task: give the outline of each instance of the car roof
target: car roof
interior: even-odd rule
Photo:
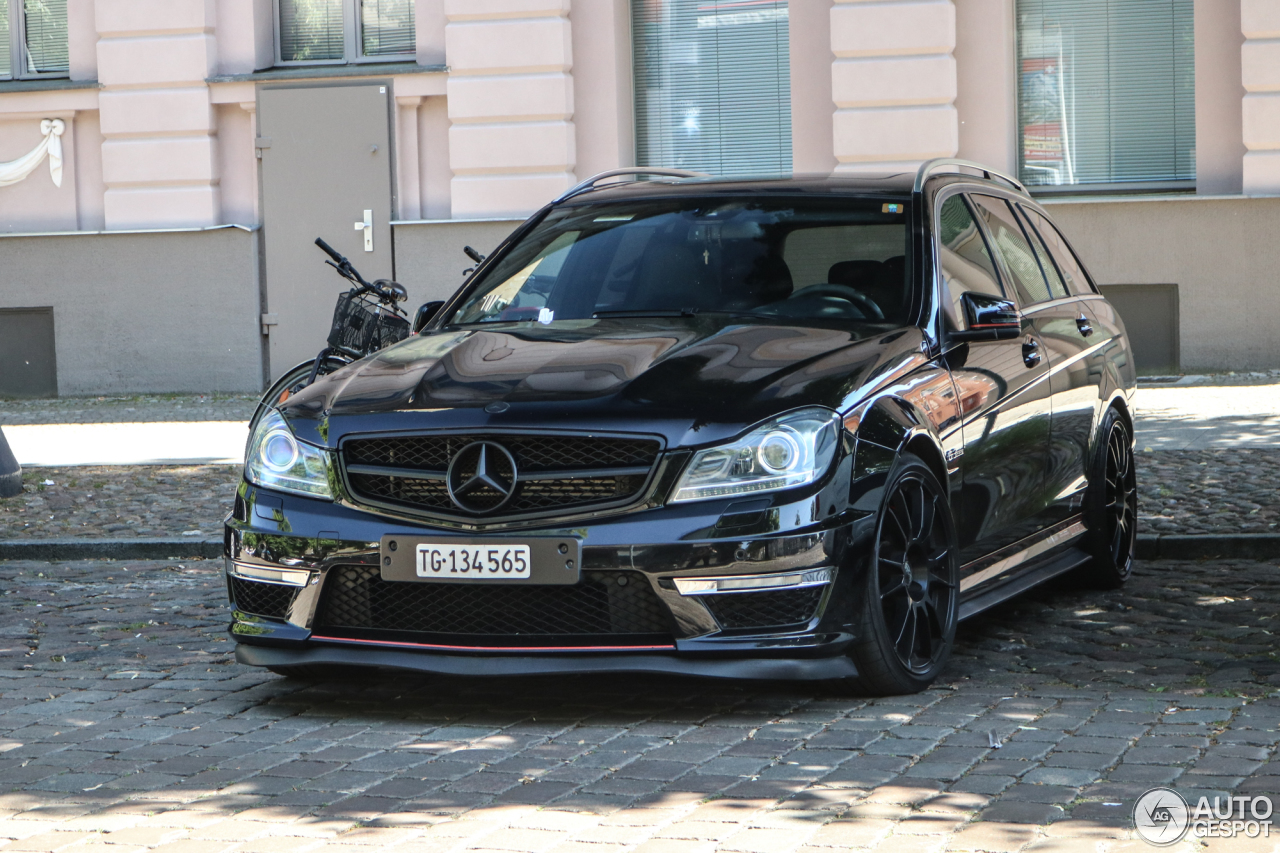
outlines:
[[[594,203],[651,198],[702,197],[713,195],[807,195],[882,196],[901,198],[914,192],[915,172],[860,172],[840,175],[788,175],[742,178],[728,177],[667,178],[647,181],[635,180],[606,183],[579,191],[560,203],[566,204]],[[929,182],[941,181],[947,183],[963,182],[1007,190],[1011,189],[1002,181],[994,181],[983,177],[953,172],[931,174]]]
[[[861,173],[854,175],[792,175],[745,178],[722,177],[667,179],[648,181],[625,181],[612,183],[585,190],[567,199],[565,203],[597,202],[662,197],[695,197],[711,195],[807,194],[824,195],[881,195],[899,197],[912,193],[914,173],[896,172],[892,173]]]

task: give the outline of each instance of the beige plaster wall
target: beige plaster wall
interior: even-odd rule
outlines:
[[[789,5],[789,33],[792,130],[793,172],[797,174],[830,174],[837,165],[833,150],[833,121],[835,109],[832,94],[832,68],[834,61],[830,28],[833,0],[806,0]]]
[[[831,49],[836,58],[832,68],[832,94],[836,109],[833,121],[833,148],[839,172],[913,168],[927,158],[954,156],[958,146],[957,117],[954,103],[957,95],[956,61],[952,54],[956,46],[956,9],[950,0],[899,0],[895,2],[864,2],[860,0],[837,0],[830,13]]]
[[[98,75],[96,46],[97,32],[95,17],[95,0],[67,0],[69,78],[78,81],[96,80]]]
[[[1243,142],[1247,150],[1243,163],[1242,183],[1246,194],[1280,194],[1280,4],[1273,0],[1240,0],[1241,27],[1245,40],[1241,50],[1242,82],[1246,93],[1242,103]]]
[[[1196,191],[1200,194],[1239,194],[1243,188],[1243,161],[1246,151],[1242,136],[1242,101],[1245,91],[1242,81],[1242,53],[1245,41],[1241,29],[1241,6],[1239,0],[1197,0],[1194,6],[1196,141]]]
[[[75,166],[76,130],[73,116],[64,116],[66,128],[61,140],[64,156],[61,187],[54,186],[47,158],[23,181],[0,189],[0,232],[61,231],[77,231],[77,186]],[[40,118],[35,116],[6,117],[0,113],[0,162],[13,160],[27,154],[41,142]]]
[[[215,34],[216,0],[96,0],[98,71],[103,88],[100,94],[103,170],[106,191],[104,204],[107,229],[217,225],[221,216],[214,136],[216,125],[206,80],[218,67]]]
[[[206,232],[15,237],[0,237],[0,308],[53,306],[60,395],[185,392],[255,392],[260,389],[261,371],[257,307],[257,236],[234,228]],[[60,274],[51,278],[48,273],[54,257]]]
[[[634,124],[632,104],[632,78],[629,0],[579,0],[572,6],[570,15],[573,69],[573,122],[575,131],[576,173],[583,178],[608,170],[634,165]]]
[[[1280,289],[1274,285],[1280,264],[1280,199],[1216,199],[1185,196],[1159,200],[1051,201],[1045,204],[1100,284],[1174,283],[1179,286],[1181,359],[1185,372],[1280,368],[1280,335],[1276,334],[1276,317],[1280,315]]]
[[[81,111],[75,115],[75,148],[71,165],[76,175],[78,229],[84,231],[99,231],[105,229],[105,185],[103,177],[101,155],[103,140],[100,128],[100,118],[97,110]]]
[[[956,0],[956,43],[954,52],[957,77],[957,94],[955,104],[958,121],[958,156],[1012,174],[1017,172],[1017,76],[1015,0]]]
[[[445,96],[424,97],[418,111],[419,131],[419,175],[422,183],[421,214],[424,219],[451,219],[451,189],[452,173],[449,160],[449,121]]]
[[[470,218],[528,214],[573,184],[576,159],[572,41],[568,0],[446,0],[446,49],[450,72],[447,84],[447,104],[450,121],[451,205],[453,217]]]

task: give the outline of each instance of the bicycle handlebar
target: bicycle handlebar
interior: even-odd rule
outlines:
[[[321,238],[317,238],[314,243],[331,257],[336,263],[342,266],[350,266],[349,261],[335,250]]]
[[[372,292],[376,294],[381,302],[392,307],[399,314],[400,310],[396,304],[399,301],[394,293],[376,283],[371,283],[365,280],[353,266],[348,259],[341,255],[321,238],[316,238],[315,244],[333,259],[331,263],[341,275],[356,284],[361,292]]]

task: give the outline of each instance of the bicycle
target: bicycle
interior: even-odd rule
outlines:
[[[291,396],[314,382],[318,376],[326,375],[408,337],[410,333],[410,324],[405,311],[397,304],[407,299],[407,291],[400,283],[385,279],[367,282],[348,260],[319,237],[314,243],[331,257],[324,261],[354,286],[338,296],[326,347],[313,359],[301,363],[287,371],[263,393],[251,422],[251,431],[265,409],[282,404]]]

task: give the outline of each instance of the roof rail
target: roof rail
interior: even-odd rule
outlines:
[[[633,167],[616,169],[599,173],[578,184],[554,200],[553,204],[562,202],[576,195],[594,188],[596,184],[607,178],[631,175],[651,175],[682,178],[710,177],[705,173],[674,169]]]
[[[917,193],[921,192],[925,181],[935,171],[948,171],[962,174],[960,167],[975,169],[988,179],[1002,180],[1021,192],[1027,193],[1026,187],[1017,179],[975,162],[960,159],[942,158],[936,158],[924,162],[919,168],[916,175],[913,191]]]

